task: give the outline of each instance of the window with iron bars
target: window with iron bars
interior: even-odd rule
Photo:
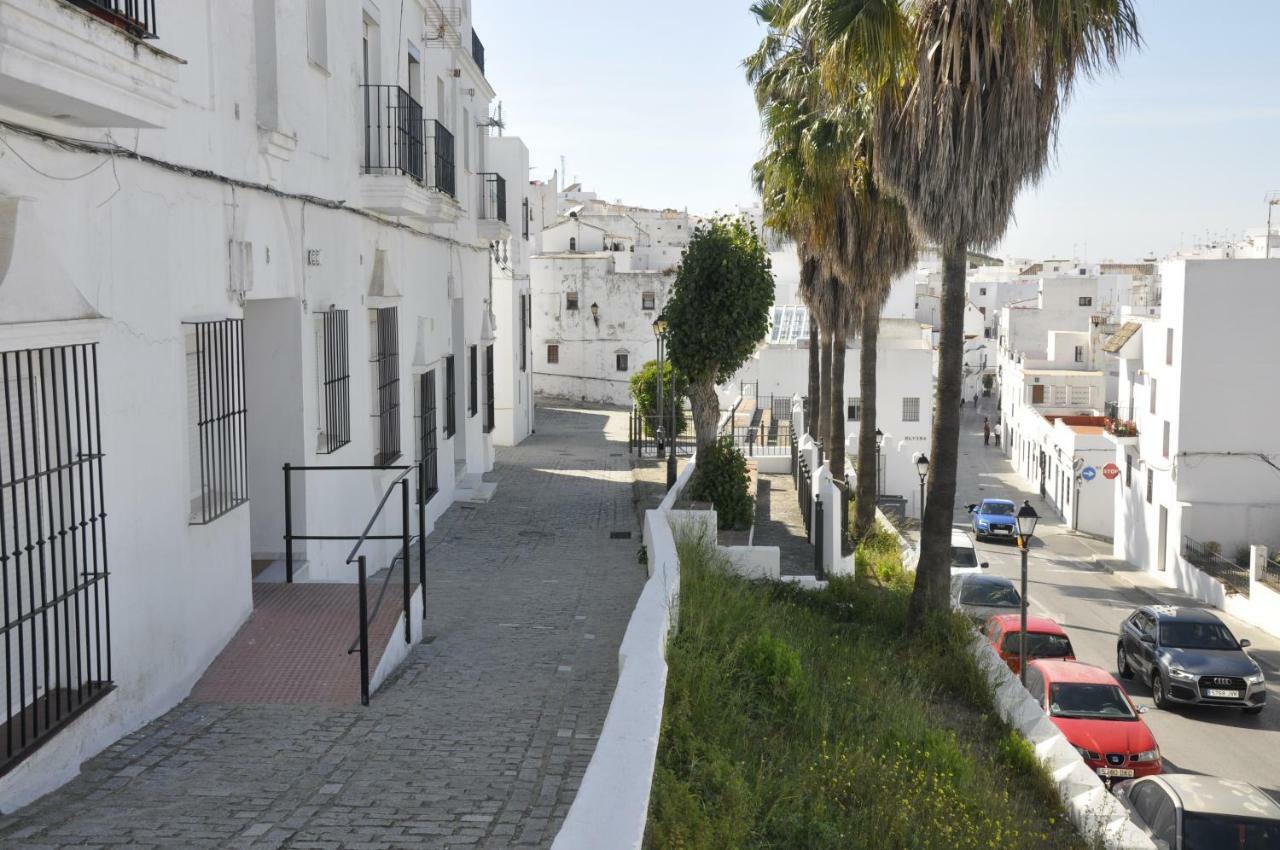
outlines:
[[[0,570],[4,583],[3,633],[6,711],[1,738],[0,774],[7,772],[113,688],[108,595],[108,564],[96,343],[0,352]]]
[[[474,417],[478,412],[478,346],[472,344],[469,348],[469,417]]]
[[[495,429],[496,419],[495,395],[494,356],[494,344],[488,344],[485,349],[485,413],[483,427],[484,433],[490,433]]]
[[[523,239],[527,241],[530,236],[530,207],[529,200],[527,197],[523,199],[522,206],[523,213],[522,217],[523,223]]]
[[[530,296],[525,294],[520,297],[521,308],[520,331],[520,370],[523,372],[527,371],[528,349],[528,332],[530,321]]]
[[[419,482],[419,503],[427,503],[438,491],[437,432],[437,403],[435,370],[430,370],[419,376],[418,387],[418,421],[417,460],[422,469]]]
[[[320,362],[318,370],[321,382],[320,408],[322,417],[318,450],[322,454],[333,453],[350,442],[349,350],[348,343],[348,311],[332,309],[318,315],[317,351]]]
[[[238,318],[185,324],[189,434],[189,458],[192,488],[189,519],[190,524],[208,524],[248,501],[246,426],[247,417],[244,386],[243,321]]]
[[[452,438],[456,432],[456,389],[455,358],[452,354],[445,358],[445,439]]]
[[[388,466],[401,456],[399,413],[400,409],[399,356],[398,341],[398,307],[388,307],[371,310],[371,359],[372,383],[376,390],[373,399],[373,416],[376,420],[373,465]]]

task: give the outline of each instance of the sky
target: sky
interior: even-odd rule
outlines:
[[[1274,36],[1280,32],[1280,0],[1135,0],[1144,39],[1142,50],[1124,56],[1118,71],[1080,85],[1064,114],[1056,158],[1048,176],[1018,199],[1014,221],[996,253],[1018,257],[1073,257],[1088,261],[1160,256],[1211,238],[1234,237],[1266,223],[1265,194],[1280,189],[1280,56]],[[762,37],[745,0],[473,0],[474,24],[486,47],[487,73],[501,100],[508,134],[522,137],[531,150],[532,178],[548,179],[564,157],[566,177],[605,198],[647,207],[674,207],[704,214],[756,202],[749,171],[761,148],[758,116],[740,63]]]

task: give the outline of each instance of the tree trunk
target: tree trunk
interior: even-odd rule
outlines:
[[[696,446],[699,451],[711,445],[717,437],[717,428],[720,416],[719,401],[712,378],[701,381],[691,381],[685,388],[685,392],[689,399],[696,437]]]
[[[831,389],[832,347],[832,336],[829,329],[820,327],[821,340],[820,363],[819,400],[814,416],[818,423],[818,440],[825,448],[829,443],[830,430],[829,432],[830,420],[829,413]]]
[[[908,613],[907,628],[914,633],[920,631],[929,616],[948,609],[950,569],[950,538],[957,483],[958,446],[963,370],[963,327],[967,254],[964,242],[945,248],[943,259],[943,288],[939,345],[938,374],[925,514],[922,521],[920,557]]]
[[[820,365],[820,336],[817,322],[811,310],[809,316],[809,358],[808,395],[806,399],[806,431],[812,439],[818,439],[818,428],[815,420],[820,391],[821,374]]]
[[[829,418],[828,432],[830,440],[827,444],[830,472],[834,479],[843,483],[845,472],[845,436],[844,381],[848,326],[848,309],[843,305],[837,305],[835,327],[832,337],[831,358],[831,378],[827,414]]]
[[[877,425],[877,350],[880,313],[877,309],[864,309],[861,322],[860,357],[860,419],[859,423],[857,485],[854,538],[859,540],[874,527],[879,471],[879,459],[875,436]]]

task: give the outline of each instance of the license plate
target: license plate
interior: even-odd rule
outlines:
[[[1097,773],[1100,777],[1121,778],[1130,778],[1134,777],[1135,773],[1133,769],[1125,768],[1119,768],[1101,767],[1097,769]]]
[[[1241,695],[1239,691],[1233,690],[1211,689],[1206,689],[1205,694],[1207,697],[1218,698],[1239,699]]]
[[[997,527],[992,529],[992,534],[1000,534],[1007,535],[1011,533],[1008,528],[1001,527]]]

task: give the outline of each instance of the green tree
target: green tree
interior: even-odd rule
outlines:
[[[659,422],[658,399],[658,365],[656,360],[649,360],[629,379],[630,395],[643,416],[645,434],[654,437],[655,424]],[[662,401],[661,423],[667,435],[673,439],[683,431],[686,421],[682,405],[676,400],[674,416],[672,410],[677,391],[683,384],[669,360],[663,363]]]
[[[690,400],[698,450],[706,448],[715,440],[720,410],[715,386],[728,380],[754,352],[767,333],[775,283],[766,251],[754,229],[739,219],[725,217],[696,228],[684,253],[666,309],[671,363],[688,380],[684,392]]]
[[[966,268],[969,248],[986,249],[997,243],[1007,228],[1018,192],[1042,177],[1055,146],[1061,111],[1079,76],[1116,66],[1123,51],[1141,42],[1131,0],[917,0],[814,0],[823,42],[824,77],[831,89],[849,93],[868,89],[876,99],[874,130],[877,178],[905,203],[917,233],[938,246],[944,260],[938,373],[926,513],[922,522],[921,553],[907,626],[919,630],[928,614],[946,608],[950,557],[950,533],[956,493]]]

